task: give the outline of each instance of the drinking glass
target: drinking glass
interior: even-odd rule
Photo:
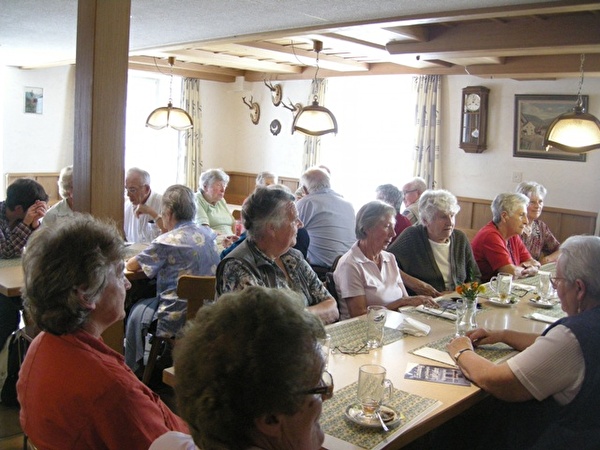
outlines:
[[[554,292],[550,279],[552,274],[549,272],[543,271],[539,271],[538,274],[539,278],[538,285],[538,293],[543,301],[547,301],[553,296]]]
[[[387,309],[383,306],[367,306],[367,339],[366,343],[369,348],[377,348],[383,346],[384,328],[386,317],[386,313]]]
[[[504,302],[508,302],[510,297],[512,286],[512,281],[513,277],[512,274],[500,272],[497,276],[492,277],[489,284],[492,289],[499,297],[500,301]]]
[[[386,369],[379,365],[370,364],[359,367],[359,375],[357,393],[357,397],[362,409],[362,416],[369,419],[375,417],[379,410],[380,406],[391,398],[393,386],[391,381],[386,378]]]
[[[469,329],[469,325],[466,319],[467,303],[466,299],[460,298],[455,301],[456,307],[455,312],[456,316],[455,327],[456,327],[455,336],[457,337],[466,335],[466,331]]]
[[[331,347],[331,336],[330,334],[326,334],[323,338],[319,338],[318,341],[325,365],[325,369],[329,368],[328,367],[328,364]]]

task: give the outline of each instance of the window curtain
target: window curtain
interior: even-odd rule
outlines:
[[[442,187],[441,170],[440,137],[441,130],[440,121],[441,95],[441,77],[437,75],[427,75],[423,76],[413,77],[413,88],[416,95],[415,120],[415,135],[414,176],[419,176],[426,180],[428,188],[436,189]]]
[[[200,80],[193,78],[184,78],[182,85],[182,108],[188,112],[192,118],[193,124],[193,128],[185,131],[180,138],[180,148],[178,157],[179,161],[178,167],[180,176],[177,177],[180,183],[186,185],[195,192],[198,188],[198,181],[203,168],[202,155],[202,108],[200,98]]]
[[[302,172],[303,172],[309,168],[318,165],[320,161],[321,140],[321,136],[310,136],[306,135],[304,143],[303,165]],[[311,93],[306,104],[308,105],[312,104],[314,99],[315,94],[320,105],[323,105],[325,100],[327,85],[327,79],[313,79],[311,86]]]

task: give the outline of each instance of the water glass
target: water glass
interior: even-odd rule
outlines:
[[[542,300],[546,301],[552,297],[553,298],[554,290],[551,283],[551,273],[544,271],[539,271],[538,274],[539,278],[538,285],[538,293]]]
[[[457,337],[466,335],[466,331],[469,329],[469,325],[466,319],[467,303],[466,299],[460,298],[455,301],[456,307],[455,311],[456,317],[455,325],[456,327],[455,336]]]
[[[366,343],[369,348],[377,348],[383,346],[384,329],[387,309],[383,306],[367,306],[367,338]]]
[[[501,301],[506,302],[508,301],[511,293],[512,287],[512,282],[513,278],[512,274],[500,272],[497,276],[492,277],[489,284],[492,289],[498,296]]]
[[[370,364],[359,367],[359,375],[357,393],[357,399],[361,406],[363,418],[371,418],[375,417],[381,405],[391,398],[393,386],[391,381],[386,378],[386,369],[379,365]]]
[[[328,367],[329,356],[331,351],[331,336],[330,334],[326,334],[323,338],[319,338],[318,341],[320,348],[320,349],[322,353],[325,366],[325,369],[329,368]]]

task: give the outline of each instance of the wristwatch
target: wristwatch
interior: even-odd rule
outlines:
[[[459,358],[462,354],[463,353],[467,351],[474,351],[470,348],[466,348],[459,350],[453,357],[453,358],[457,363]]]

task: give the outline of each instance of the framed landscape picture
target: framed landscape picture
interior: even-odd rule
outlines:
[[[555,118],[564,113],[572,110],[577,103],[577,95],[515,95],[514,132],[514,138],[513,157],[521,157],[564,160],[586,162],[586,154],[574,154],[551,147],[547,152],[542,144],[546,131]],[[588,103],[588,95],[582,95],[583,106],[587,111]]]

